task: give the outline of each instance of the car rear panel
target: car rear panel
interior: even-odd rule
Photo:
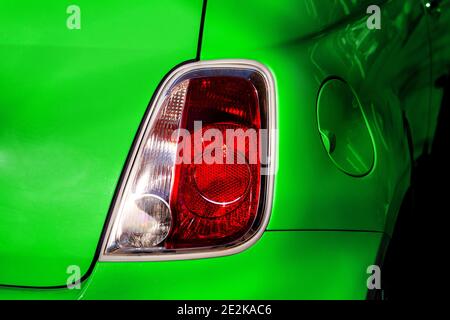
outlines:
[[[167,2],[114,0],[105,2],[79,0],[77,4],[81,9],[81,30],[69,30],[66,25],[68,1],[42,2],[23,1],[1,1],[0,7],[0,284],[23,286],[54,286],[66,284],[68,265],[80,266],[81,276],[87,271],[93,260],[115,189],[135,135],[153,93],[166,73],[180,62],[196,58],[197,45],[203,1],[179,0]]]
[[[365,299],[367,295],[367,267],[375,263],[383,235],[379,233],[349,232],[338,232],[278,231],[265,233],[255,245],[241,253],[229,256],[208,259],[159,262],[98,262],[91,276],[83,283],[80,290],[60,289],[56,290],[16,289],[0,288],[0,299],[34,299],[38,298],[55,299],[213,299]]]
[[[385,231],[399,207],[409,183],[411,165],[403,114],[404,98],[419,88],[427,99],[429,95],[429,63],[426,20],[420,19],[415,25],[411,22],[423,13],[419,1],[290,1],[246,1],[244,5],[238,0],[223,2],[213,0],[208,2],[202,45],[202,59],[240,58],[257,60],[264,64],[274,73],[278,103],[278,171],[275,179],[274,204],[268,230],[328,229]],[[344,173],[333,164],[323,146],[318,128],[316,102],[321,85],[329,77],[341,77],[350,84],[358,95],[372,134],[375,151],[375,163],[372,170],[365,176],[357,177]],[[371,4],[380,5],[383,15],[382,30],[368,30],[367,25],[367,7]],[[406,89],[401,86],[407,81],[411,85]],[[421,110],[428,110],[426,105],[420,105]],[[228,41],[221,41],[226,33]],[[303,26],[308,20],[308,28]]]
[[[428,63],[427,46],[416,39],[426,41],[425,26],[422,22],[411,36],[406,30],[410,12],[403,12],[404,1],[334,1],[330,4],[308,1],[228,1],[208,0],[201,59],[254,59],[267,66],[274,74],[278,101],[278,169],[275,181],[274,204],[268,229],[257,243],[240,254],[224,257],[196,260],[157,262],[97,262],[90,277],[84,281],[80,290],[47,290],[0,288],[0,297],[33,298],[38,297],[100,299],[104,298],[171,299],[256,299],[260,298],[285,299],[365,299],[367,292],[367,267],[375,263],[390,214],[395,214],[409,185],[410,161],[400,102],[396,92],[412,64],[420,68]],[[9,191],[9,197],[0,198],[0,207],[22,214],[0,216],[2,252],[14,264],[0,263],[3,273],[0,278],[10,282],[38,285],[65,284],[67,265],[79,264],[85,272],[91,262],[117,181],[146,106],[160,79],[177,63],[195,57],[201,2],[189,6],[177,0],[172,6],[177,14],[168,19],[163,5],[144,5],[127,15],[128,7],[119,13],[109,8],[111,15],[91,20],[100,30],[95,39],[108,46],[96,47],[95,41],[83,47],[63,45],[66,37],[82,37],[77,34],[60,35],[61,43],[32,52],[20,47],[0,53],[8,62],[23,57],[14,65],[29,63],[17,69],[3,59],[0,66],[10,73],[1,74],[0,85],[5,88],[4,104],[25,106],[37,104],[33,112],[0,110],[5,118],[25,119],[18,131],[10,125],[8,131],[21,133],[8,139],[0,127],[0,149],[9,145],[9,152],[0,153],[0,192]],[[337,169],[324,150],[317,127],[316,100],[322,81],[333,74],[345,78],[359,93],[373,131],[377,159],[373,170],[365,177],[355,178]],[[390,18],[399,16],[398,23],[384,26],[385,32],[369,33],[366,27],[366,9],[369,4],[379,4]],[[31,141],[35,155],[41,155],[43,164],[37,166],[35,160],[25,166],[27,175],[18,180],[23,170],[6,171],[3,163],[18,163],[17,153],[27,154],[26,141]],[[120,20],[136,29],[134,34],[121,31],[116,25]],[[26,249],[21,257],[17,250],[5,246],[9,241]],[[56,179],[64,173],[68,176],[64,189]],[[143,20],[147,6],[156,19]],[[430,84],[418,81],[414,87],[425,87]],[[60,143],[52,148],[45,147],[44,141],[50,144]],[[32,64],[32,58],[48,65]],[[30,79],[29,68],[38,76]],[[23,235],[28,232],[34,236],[26,240]],[[13,226],[19,226],[22,231],[14,233]],[[103,12],[104,8],[85,2]],[[150,26],[158,31],[146,33]],[[169,36],[176,36],[177,41],[169,41]],[[37,189],[42,193],[32,198]],[[37,176],[28,182],[31,173]],[[39,241],[44,250],[37,250]],[[58,229],[51,222],[58,221]]]

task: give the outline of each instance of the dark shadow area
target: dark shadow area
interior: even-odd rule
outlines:
[[[414,166],[412,186],[406,198],[399,215],[393,237],[386,254],[383,267],[382,280],[384,291],[384,298],[388,300],[415,299],[435,299],[440,296],[439,292],[446,287],[446,280],[448,269],[447,259],[448,251],[447,243],[450,232],[446,217],[449,211],[450,195],[447,186],[449,182],[449,156],[447,151],[449,147],[450,105],[450,76],[445,76],[438,80],[437,86],[444,88],[444,94],[436,136],[433,146],[431,155],[421,157]]]

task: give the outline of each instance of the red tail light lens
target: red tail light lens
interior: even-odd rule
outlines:
[[[112,222],[108,229],[108,238],[103,247],[102,260],[113,260],[121,256],[134,257],[138,260],[173,259],[228,254],[236,252],[257,240],[267,224],[270,212],[274,162],[274,114],[275,102],[272,77],[266,68],[254,62],[242,61],[211,61],[192,64],[182,67],[169,77],[152,107],[154,111],[147,117],[145,129],[141,134],[134,155],[132,165],[128,168],[126,183],[122,186],[113,213]]]
[[[208,163],[206,155],[215,151],[211,146],[214,142],[204,138],[196,149],[192,143],[191,162],[177,165],[173,195],[170,202],[174,220],[173,227],[166,243],[171,247],[194,247],[225,244],[244,235],[251,227],[257,215],[260,187],[259,143],[257,139],[244,139],[243,145],[228,141],[226,132],[240,132],[244,134],[250,132],[256,137],[261,127],[260,107],[257,90],[250,80],[238,77],[210,77],[196,78],[190,81],[183,113],[182,127],[188,129],[192,137],[205,136],[207,132],[216,132],[222,141],[218,142],[222,154],[212,154],[214,163]],[[202,121],[201,135],[195,131],[195,121]],[[253,163],[248,160],[252,157],[257,160]],[[196,159],[202,158],[201,163],[196,164]],[[227,156],[232,160],[227,162]]]

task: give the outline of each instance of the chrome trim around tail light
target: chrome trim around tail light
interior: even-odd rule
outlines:
[[[169,74],[157,92],[146,116],[136,139],[135,147],[131,151],[130,160],[126,167],[122,181],[112,207],[112,212],[101,247],[99,261],[159,261],[208,258],[236,254],[255,244],[262,235],[268,225],[272,209],[274,181],[276,170],[276,154],[277,134],[275,81],[271,72],[261,63],[249,60],[212,60],[195,62],[183,65]],[[267,147],[267,153],[270,159],[268,165],[264,168],[266,173],[263,178],[264,186],[261,182],[261,189],[265,192],[260,194],[259,210],[261,219],[257,227],[248,237],[244,236],[238,244],[187,250],[169,250],[146,252],[120,253],[107,253],[107,247],[113,234],[113,230],[118,218],[118,211],[124,200],[124,192],[130,182],[130,177],[133,170],[137,170],[136,161],[142,150],[150,129],[154,125],[158,113],[168,94],[175,86],[180,84],[189,75],[215,70],[250,71],[258,73],[264,83],[267,103],[266,108],[267,129],[270,134]]]

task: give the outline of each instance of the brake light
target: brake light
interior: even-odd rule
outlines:
[[[267,225],[270,212],[274,159],[274,114],[275,100],[271,75],[266,68],[257,63],[245,61],[211,61],[185,65],[171,74],[163,85],[151,109],[133,152],[131,165],[127,168],[126,176],[114,206],[111,223],[108,227],[107,240],[103,245],[101,260],[115,260],[121,256],[134,257],[139,260],[187,258],[202,252],[204,256],[219,255],[236,252],[256,241]]]

